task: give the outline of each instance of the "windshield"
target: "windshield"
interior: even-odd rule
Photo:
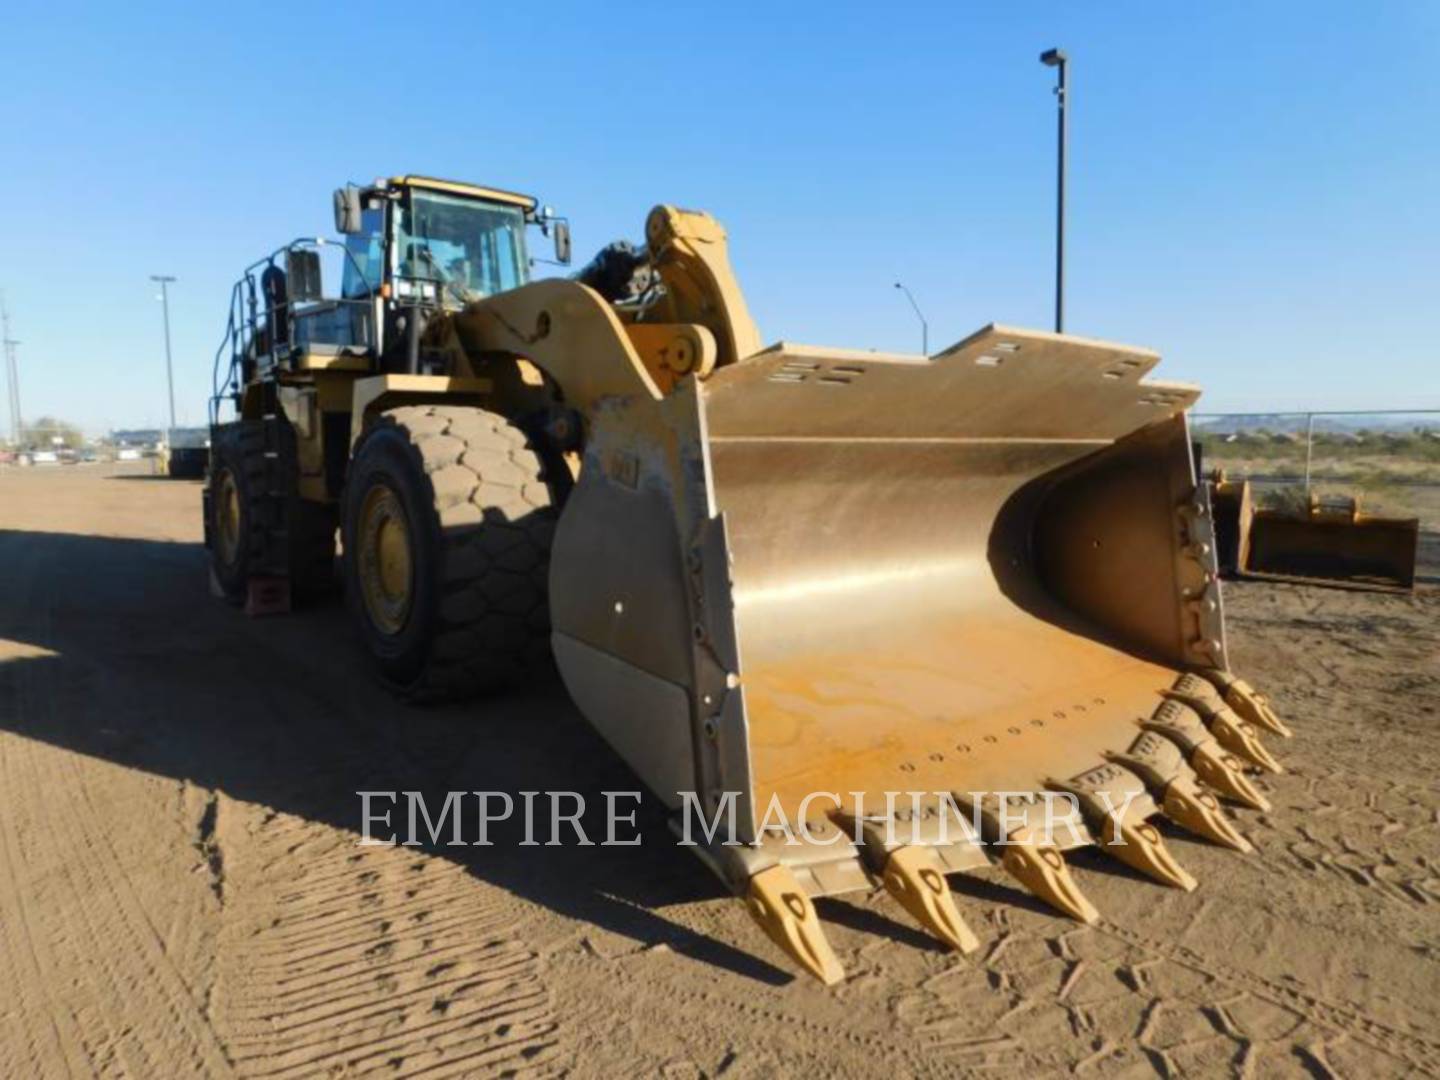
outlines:
[[[524,246],[525,216],[520,208],[412,189],[399,214],[399,276],[444,281],[447,301],[465,301],[501,293],[525,283],[528,264]]]

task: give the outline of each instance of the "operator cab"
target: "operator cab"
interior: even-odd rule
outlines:
[[[336,224],[351,256],[345,263],[342,288],[345,297],[356,298],[388,292],[391,299],[423,302],[455,310],[469,303],[528,283],[530,262],[526,245],[526,225],[537,225],[545,235],[554,235],[557,262],[569,263],[569,225],[531,197],[507,191],[407,175],[364,188],[350,187],[336,191]]]
[[[476,185],[409,175],[336,189],[334,196],[335,225],[344,242],[301,238],[246,267],[233,289],[226,337],[217,355],[217,370],[227,373],[212,397],[212,412],[225,397],[238,402],[242,386],[270,371],[439,372],[440,360],[426,357],[419,343],[427,321],[529,283],[531,261],[525,241],[528,226],[553,239],[556,264],[570,263],[569,223],[530,196]],[[342,252],[339,293],[321,289],[322,251]],[[225,351],[230,353],[229,367],[221,368]]]
[[[362,187],[349,186],[335,191],[335,227],[346,236],[346,255],[342,277],[342,297],[350,303],[373,301],[372,324],[382,328],[374,347],[377,355],[395,355],[401,338],[416,338],[428,315],[441,310],[457,311],[472,302],[520,287],[529,281],[530,260],[526,244],[526,227],[533,224],[554,240],[557,263],[570,262],[569,224],[532,197],[502,190],[418,176],[403,176]],[[412,370],[415,363],[413,343],[409,349]]]

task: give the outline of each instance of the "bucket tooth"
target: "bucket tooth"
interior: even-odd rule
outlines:
[[[1225,815],[1214,795],[1202,789],[1189,776],[1180,776],[1167,785],[1160,802],[1161,813],[1191,833],[1243,853],[1254,850],[1249,841],[1237,831],[1232,823]]]
[[[1118,820],[1113,816],[1107,817],[1100,829],[1100,850],[1158,882],[1190,892],[1197,887],[1197,880],[1181,866],[1168,849],[1158,831],[1147,821],[1133,814]]]
[[[1269,811],[1270,804],[1248,780],[1239,757],[1222,749],[1201,716],[1214,712],[1215,700],[1205,700],[1189,695],[1170,693],[1165,696],[1151,720],[1142,722],[1142,729],[1163,735],[1180,748],[1200,780],[1223,795],[1258,810]],[[1195,676],[1185,676],[1182,681],[1202,682]],[[1217,696],[1213,687],[1205,683],[1211,698]]]
[[[1245,680],[1218,669],[1212,669],[1204,673],[1222,693],[1225,703],[1244,720],[1260,728],[1285,738],[1292,738],[1293,732],[1279,718],[1273,710],[1267,697],[1249,685]]]
[[[1021,828],[1010,834],[1002,845],[1001,865],[1032,894],[1069,916],[1087,924],[1099,922],[1099,912],[1078,888],[1058,848],[1051,845],[1035,843],[1028,828]]]
[[[750,877],[747,906],[752,916],[769,937],[800,966],[829,986],[844,980],[844,971],[825,937],[813,904],[791,870],[783,865],[775,865]]]
[[[932,850],[918,846],[905,846],[890,852],[883,872],[882,881],[888,893],[929,931],[948,945],[964,954],[978,949],[979,942],[958,911],[938,857]]]
[[[1122,753],[1106,753],[1106,759],[1117,763],[1139,776],[1149,791],[1158,799],[1172,780],[1189,772],[1181,746],[1160,732],[1152,729],[1142,729],[1127,750]]]
[[[1209,730],[1226,749],[1260,768],[1273,773],[1282,773],[1283,769],[1264,747],[1252,727],[1225,703],[1213,680],[1189,673],[1181,676],[1165,695],[1197,713]]]
[[[1243,759],[1266,771],[1276,774],[1283,773],[1283,768],[1261,743],[1253,728],[1227,707],[1222,707],[1209,718],[1207,726],[1221,746]]]
[[[1194,771],[1186,764],[1185,753],[1175,738],[1168,738],[1159,730],[1152,728],[1142,731],[1125,753],[1109,755],[1110,759],[1133,771],[1144,780],[1162,814],[1193,834],[1241,852],[1252,851],[1250,843],[1236,830],[1213,794],[1198,785]]]
[[[1181,867],[1166,847],[1159,833],[1144,819],[1150,811],[1149,799],[1138,805],[1133,800],[1147,792],[1145,774],[1149,769],[1130,769],[1113,755],[1104,763],[1065,781],[1048,780],[1047,787],[1074,795],[1090,830],[1101,850],[1129,866],[1164,884],[1190,891],[1196,887],[1196,880]],[[1144,739],[1137,739],[1130,749],[1144,751]],[[1173,764],[1179,768],[1178,753],[1174,753]]]
[[[1270,705],[1267,697],[1253,690],[1242,680],[1236,680],[1235,684],[1226,694],[1227,704],[1243,718],[1255,725],[1284,738],[1293,738],[1293,731],[1279,718]]]
[[[1265,812],[1271,809],[1269,801],[1250,783],[1237,756],[1222,752],[1216,745],[1207,743],[1196,747],[1188,761],[1201,781],[1228,797],[1259,811]]]

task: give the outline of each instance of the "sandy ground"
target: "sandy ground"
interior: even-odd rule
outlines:
[[[397,705],[370,681],[338,602],[272,620],[252,620],[207,596],[197,486],[82,467],[0,471],[0,1076],[447,1076],[501,1073],[758,1077],[779,1075],[1386,1076],[1440,1072],[1440,592],[1407,597],[1245,583],[1227,590],[1235,666],[1274,696],[1298,737],[1277,747],[1290,771],[1263,782],[1275,812],[1236,814],[1259,850],[1243,857],[1170,834],[1171,847],[1202,884],[1193,895],[1163,889],[1084,852],[1071,860],[1105,921],[1088,929],[1052,916],[996,876],[953,881],[982,949],[966,959],[937,950],[883,894],[819,904],[850,979],[833,991],[800,977],[647,810],[639,848],[358,848],[359,790],[626,790],[636,785],[553,684],[473,708],[418,711]]]

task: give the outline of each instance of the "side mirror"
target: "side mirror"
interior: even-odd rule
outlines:
[[[554,241],[555,260],[563,265],[569,265],[571,261],[571,237],[568,222],[561,220],[553,224]]]
[[[334,193],[334,215],[336,231],[343,235],[352,235],[362,232],[362,211],[360,189],[352,184],[345,187],[336,189]]]

